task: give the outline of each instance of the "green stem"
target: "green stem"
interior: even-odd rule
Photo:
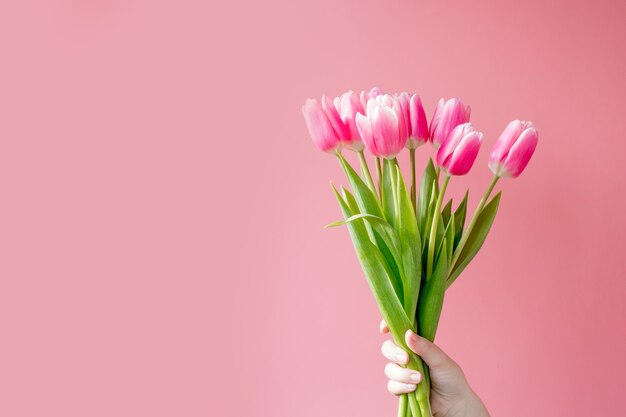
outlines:
[[[411,194],[411,199],[414,210],[415,212],[416,210],[416,179],[415,156],[415,149],[411,149],[409,150],[410,154],[410,158],[411,180],[411,188],[410,192]]]
[[[413,415],[417,417],[432,417],[432,413],[430,405],[430,385],[424,378],[417,386],[415,391],[413,393],[417,407],[417,412],[411,408]],[[410,360],[407,366],[408,367],[417,371],[423,376],[425,375],[425,365],[420,357],[412,353],[409,356]],[[411,397],[408,398],[411,402]]]
[[[347,161],[342,156],[340,151],[336,151],[335,153],[338,159],[340,165],[345,175],[349,178],[348,168],[344,166],[344,162],[348,167],[352,168],[351,167]],[[368,235],[371,242],[375,242],[376,241],[373,229],[369,222],[365,222],[365,227]]]
[[[404,336],[407,330],[415,332],[415,328],[408,328],[402,317],[395,317],[391,315],[383,308],[381,308],[382,315],[388,324],[390,332],[396,345],[409,354],[409,361],[406,367],[416,371],[425,376],[425,364],[419,356],[412,352],[406,343]],[[424,380],[418,384],[414,392],[407,394],[408,403],[413,417],[433,417],[430,408],[430,385]]]
[[[392,181],[393,199],[395,208],[396,220],[396,225],[400,224],[400,218],[401,214],[400,209],[400,199],[399,182],[398,173],[396,170],[397,166],[399,170],[399,165],[396,157],[392,161],[392,166],[390,170],[392,174]]]
[[[411,415],[417,417],[421,417],[420,407],[418,403],[417,404],[417,399],[414,392],[409,394],[407,394],[408,398],[409,408],[407,411],[409,411]]]
[[[408,399],[406,394],[399,396],[399,398],[398,417],[406,417],[407,411],[407,399]]]
[[[377,178],[378,182],[379,194],[378,194],[381,201],[382,201],[382,179],[383,171],[381,159],[380,157],[376,157],[376,170]]]
[[[468,225],[463,234],[455,251],[450,267],[449,271],[452,272],[456,266],[458,259],[480,214],[489,197],[495,186],[500,177],[495,174],[492,180],[485,193],[479,203]],[[446,285],[450,286],[451,282]]]
[[[371,190],[375,193],[376,193],[376,189],[366,160],[364,154],[363,150],[361,150],[357,152],[361,164],[361,168],[364,175],[367,183]]]
[[[430,277],[432,273],[433,264],[434,258],[436,234],[438,226],[439,219],[441,215],[440,211],[445,192],[449,181],[451,177],[450,175],[445,175],[443,182],[436,204],[433,214],[433,217],[428,244],[427,272],[426,278]]]

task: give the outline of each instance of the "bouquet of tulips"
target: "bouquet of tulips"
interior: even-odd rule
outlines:
[[[334,154],[346,175],[350,189],[333,190],[345,220],[328,226],[346,225],[369,285],[395,342],[409,353],[408,366],[425,376],[414,392],[400,397],[399,416],[431,417],[430,400],[430,382],[427,366],[405,344],[404,333],[411,330],[432,341],[435,337],[445,293],[480,249],[495,218],[502,192],[490,197],[497,182],[501,177],[516,177],[524,170],[537,145],[538,135],[532,123],[517,120],[510,122],[493,147],[487,164],[495,175],[470,219],[466,222],[468,192],[455,208],[451,199],[444,204],[446,189],[452,177],[467,174],[476,160],[483,135],[469,123],[470,108],[456,98],[439,101],[429,126],[419,95],[404,93],[388,95],[375,88],[359,94],[349,91],[332,100],[328,97],[307,100],[302,110],[311,137],[320,150]],[[430,159],[418,184],[416,177],[415,149],[430,141],[436,150],[435,163]],[[410,152],[410,187],[406,185],[396,157],[406,147]],[[360,164],[360,174],[351,166],[342,153],[346,149],[357,153]],[[365,149],[375,157],[376,183],[364,154]]]

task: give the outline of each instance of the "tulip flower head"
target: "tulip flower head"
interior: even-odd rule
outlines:
[[[424,109],[420,97],[415,94],[404,93],[397,94],[396,99],[399,103],[403,119],[405,124],[408,137],[407,139],[406,146],[409,149],[415,149],[428,141],[429,136],[428,125]]]
[[[361,137],[365,146],[374,156],[392,159],[404,148],[407,139],[406,132],[406,127],[403,120],[399,116],[401,111],[399,103],[390,95],[380,95],[368,100],[366,108],[366,115],[359,113],[356,117],[356,124]]]
[[[538,142],[538,133],[533,124],[530,122],[513,120],[505,129],[496,142],[490,153],[488,165],[491,170],[495,175],[515,178],[520,175],[527,165],[535,150]]]
[[[356,125],[356,115],[359,113],[364,113],[364,107],[361,103],[360,98],[357,94],[352,91],[348,91],[335,99],[334,104],[338,111],[341,120],[347,128],[347,136],[340,139],[346,147],[357,152],[363,150],[364,146]]]
[[[470,123],[464,123],[455,128],[441,145],[437,154],[437,162],[440,167],[450,175],[458,176],[467,174],[471,168],[478,154],[483,136],[481,132],[475,130]]]
[[[377,87],[373,87],[369,92],[363,91],[362,90],[359,97],[363,108],[366,109],[368,100],[384,94],[382,90],[381,89]]]
[[[465,106],[459,98],[454,98],[447,101],[440,99],[432,119],[430,126],[430,139],[437,150],[445,140],[452,130],[461,124],[469,122],[471,110],[469,106]]]
[[[324,152],[334,153],[341,150],[341,146],[340,137],[323,106],[317,99],[307,99],[302,109],[307,127],[315,145]]]
[[[335,131],[340,139],[342,141],[350,136],[349,129],[347,125],[343,121],[340,116],[339,112],[333,100],[324,94],[321,101],[322,107]]]

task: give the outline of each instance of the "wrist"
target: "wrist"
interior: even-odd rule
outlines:
[[[477,394],[471,391],[467,396],[463,407],[464,411],[461,415],[465,417],[490,417],[489,413],[486,407],[482,401]]]
[[[454,400],[450,401],[449,405],[445,414],[446,417],[490,417],[488,411],[476,393],[467,385],[463,388],[463,392],[458,394]]]

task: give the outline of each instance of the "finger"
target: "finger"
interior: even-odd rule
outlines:
[[[383,343],[381,350],[384,357],[391,361],[400,365],[405,365],[408,361],[408,354],[403,350],[396,345],[390,340],[388,340]]]
[[[412,392],[416,389],[416,384],[409,384],[398,382],[399,381],[389,380],[387,387],[389,392],[395,395],[399,395],[406,394]]]
[[[386,320],[382,320],[380,323],[380,331],[382,334],[386,334],[389,333],[389,330],[385,321]]]
[[[438,347],[427,339],[416,334],[409,330],[405,335],[405,339],[408,346],[411,350],[421,356],[428,366],[432,368],[439,368],[448,366],[456,363],[449,357]]]
[[[394,363],[388,363],[385,367],[384,371],[386,376],[391,380],[408,384],[415,384],[419,383],[422,379],[420,373],[414,370],[408,368],[404,368]]]

